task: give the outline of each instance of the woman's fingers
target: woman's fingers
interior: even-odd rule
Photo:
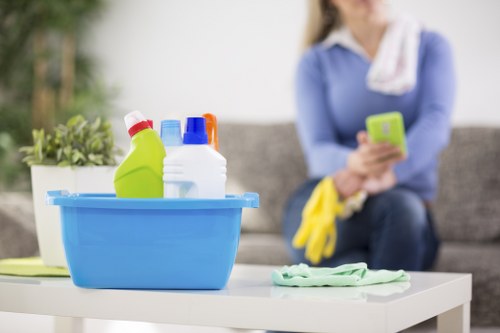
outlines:
[[[359,131],[357,134],[357,140],[359,145],[368,144],[370,143],[370,140],[367,132],[365,131]]]
[[[358,150],[362,157],[365,161],[369,161],[374,160],[378,158],[382,155],[387,155],[399,152],[399,148],[393,145],[386,143],[381,143],[375,144],[369,143],[371,144],[365,144],[358,146]]]
[[[380,143],[376,144],[368,144],[363,146],[362,149],[367,156],[368,157],[372,159],[375,159],[382,155],[387,155],[396,153],[400,152],[400,151],[399,147],[393,145],[388,143]]]
[[[368,177],[378,177],[390,170],[391,170],[394,164],[395,163],[387,162],[386,163],[382,163],[374,165],[367,169],[369,170],[368,174]]]
[[[369,174],[373,174],[373,170],[382,168],[387,165],[392,165],[405,159],[405,157],[399,148],[395,146],[382,144],[378,147],[367,147],[363,152],[363,163],[367,173]]]
[[[394,164],[397,161],[401,161],[403,157],[402,153],[398,150],[394,151],[392,151],[382,154],[375,156],[373,156],[366,160],[366,164],[368,168],[375,165],[390,163]]]
[[[386,171],[395,164],[405,159],[405,157],[398,147],[386,142],[384,143],[372,143],[366,131],[361,131],[357,133],[357,139],[359,143],[358,147],[354,152],[350,154],[347,163],[349,169],[362,176],[377,176]]]

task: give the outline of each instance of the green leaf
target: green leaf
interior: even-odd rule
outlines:
[[[99,129],[101,125],[101,120],[99,116],[92,124],[91,127],[91,131],[94,132],[98,132]]]
[[[19,148],[19,152],[24,153],[27,155],[32,155],[34,150],[33,146],[24,146]]]
[[[70,162],[67,160],[66,160],[59,162],[57,165],[57,166],[62,167],[70,166]]]
[[[67,128],[71,128],[76,126],[81,123],[85,121],[85,120],[82,115],[77,115],[71,118],[67,121],[66,126]],[[62,126],[64,125],[59,125]]]
[[[30,166],[34,164],[35,164],[36,161],[34,160],[33,156],[27,156],[23,158],[22,161],[23,162]]]
[[[74,133],[77,134],[81,134],[84,130],[88,123],[86,120],[85,120],[76,124]]]
[[[43,161],[43,143],[39,141],[35,143],[34,148],[33,154],[34,160],[39,161],[39,162]]]
[[[56,161],[59,161],[57,162],[61,161],[63,152],[63,149],[62,148],[58,148],[56,152]]]
[[[97,154],[99,155],[93,154],[89,154],[88,156],[90,161],[97,165],[102,165],[103,163],[103,155]]]
[[[103,142],[97,138],[93,140],[91,144],[90,149],[93,152],[98,152],[103,150],[103,146],[104,146]]]
[[[72,150],[71,146],[67,146],[63,148],[63,157],[64,155],[66,159],[70,160],[72,155]]]
[[[87,160],[87,159],[80,151],[74,150],[73,149],[72,156],[72,164],[75,165],[83,165]]]

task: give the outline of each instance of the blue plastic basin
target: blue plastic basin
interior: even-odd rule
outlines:
[[[111,194],[71,194],[66,191],[48,191],[46,203],[60,206],[63,242],[71,278],[76,286],[88,288],[165,289],[220,289],[224,288],[230,275],[235,259],[239,242],[242,208],[247,207],[257,208],[259,204],[258,193],[247,193],[241,196],[229,195],[224,199],[133,199],[117,198]]]

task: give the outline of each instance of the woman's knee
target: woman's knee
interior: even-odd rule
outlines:
[[[418,270],[422,269],[426,244],[425,237],[428,227],[426,208],[420,198],[412,192],[404,189],[394,189],[385,193],[373,198],[371,204],[374,211],[375,218],[373,219],[374,237],[372,240],[373,249],[377,249],[371,259],[370,265],[377,268],[382,267],[389,269],[399,269]]]
[[[427,225],[427,216],[426,209],[422,200],[418,195],[411,191],[405,189],[397,188],[385,192],[374,197],[372,204],[376,206],[375,208],[380,215],[385,215],[389,214],[393,217],[390,219],[382,219],[405,227],[415,231],[416,232],[425,229]]]

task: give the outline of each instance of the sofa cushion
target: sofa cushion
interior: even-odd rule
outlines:
[[[498,201],[500,191],[500,128],[459,127],[453,129],[449,147],[442,153],[440,167],[440,184],[435,210],[438,231],[444,240],[459,241],[463,240],[490,241],[500,239],[500,207]],[[228,184],[227,189],[229,193],[240,193],[248,191],[258,192],[261,196],[261,209],[244,211],[242,231],[279,233],[283,208],[287,199],[293,191],[306,177],[306,167],[296,131],[293,123],[267,124],[246,124],[222,123],[219,128],[221,147],[221,153],[228,159]]]
[[[227,158],[227,172],[228,180],[226,189],[228,193],[256,192],[260,194],[260,209],[250,209],[244,210],[242,225],[243,231],[280,233],[281,227],[282,210],[288,197],[306,178],[306,168],[294,125],[290,123],[273,125],[221,123],[219,129],[220,152]]]
[[[19,257],[33,256],[38,253],[38,246],[35,227],[32,197],[30,193],[2,192],[0,196],[0,258]]]
[[[242,233],[240,240],[236,260],[237,263],[267,265],[275,265],[279,266],[284,265],[288,265],[292,263],[287,251],[285,242],[282,236],[278,234],[266,233]]]
[[[500,308],[500,285],[498,282],[500,278],[500,265],[498,265],[498,259],[500,256],[500,244],[488,244],[457,242],[446,242],[442,245],[434,271],[449,272],[472,273],[473,281],[473,291],[471,309],[471,321],[474,326],[500,326],[500,316],[497,315]]]
[[[441,155],[439,191],[435,209],[437,227],[442,239],[457,241],[490,241],[500,239],[500,128],[483,128],[464,127],[453,129],[450,145]]]

